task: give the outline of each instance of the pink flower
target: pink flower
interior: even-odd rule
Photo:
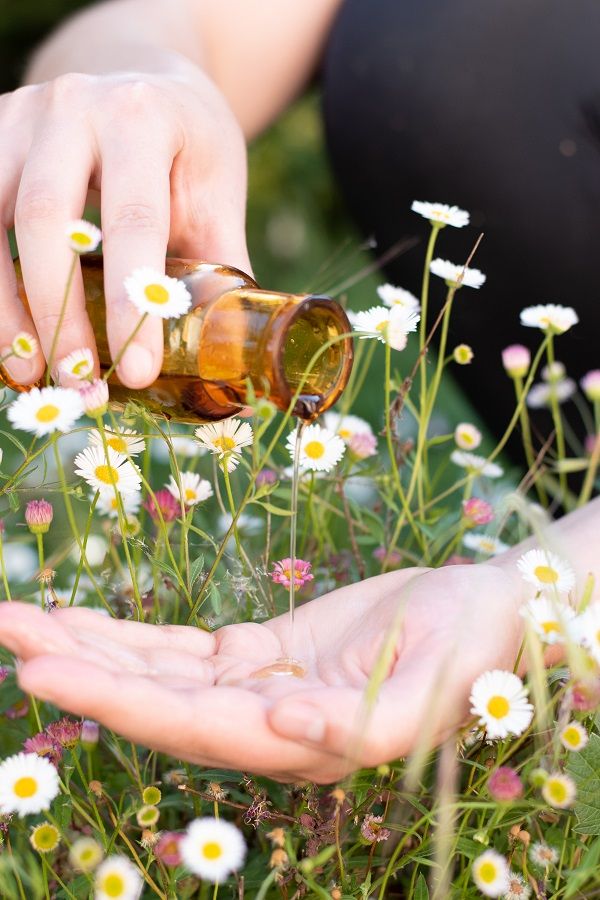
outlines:
[[[592,370],[583,377],[580,382],[582,388],[587,397],[591,401],[596,401],[600,400],[600,370]]]
[[[597,445],[600,440],[600,435],[591,434],[586,436],[584,444],[585,453],[589,456],[592,456]]]
[[[47,735],[58,744],[63,747],[70,748],[74,747],[79,741],[81,733],[81,724],[65,717],[48,725],[45,730]]]
[[[488,790],[492,798],[499,801],[511,801],[520,798],[524,792],[523,784],[519,776],[514,769],[506,766],[500,766],[489,778],[487,784]]]
[[[7,667],[0,665],[0,685],[5,681],[8,676],[9,672],[9,670]]]
[[[489,524],[494,518],[493,508],[490,503],[480,498],[474,497],[463,501],[462,505],[463,515],[467,521],[468,528],[469,527]]]
[[[522,377],[526,375],[530,365],[531,359],[531,355],[528,348],[519,344],[515,344],[507,347],[502,351],[502,360],[505,370],[509,376],[513,378]]]
[[[351,453],[360,460],[370,457],[377,454],[377,438],[373,433],[361,432],[351,435],[348,439],[347,444]]]
[[[362,836],[368,841],[373,842],[382,842],[386,840],[390,837],[391,833],[389,829],[381,827],[383,820],[383,816],[376,816],[368,813],[363,820],[360,828]]]
[[[86,413],[91,417],[97,417],[104,414],[107,409],[109,397],[109,391],[107,383],[101,379],[95,379],[94,381],[83,384],[78,388],[84,407]]]
[[[162,514],[162,520],[166,523],[174,521],[177,517],[181,515],[181,504],[168,490],[163,488],[155,492],[154,498],[150,497],[145,501],[143,505],[154,522],[160,523]]]
[[[22,748],[29,753],[35,753],[41,757],[47,758],[53,765],[57,766],[62,757],[62,748],[52,737],[45,732],[41,732],[25,740]]]
[[[462,556],[458,554],[453,554],[441,565],[445,566],[460,565],[465,565],[474,564],[474,559],[469,557]]]
[[[274,568],[270,575],[274,582],[289,588],[291,584],[291,558],[285,558],[274,564]],[[300,588],[309,581],[313,580],[314,576],[310,572],[312,563],[299,559],[295,559],[294,580],[295,587]]]
[[[53,519],[53,508],[50,503],[43,499],[41,500],[33,500],[27,503],[25,511],[25,519],[30,531],[35,534],[43,534],[48,532],[51,523]]]
[[[373,558],[379,562],[382,563],[386,562],[386,569],[392,569],[400,565],[402,561],[402,556],[400,552],[396,550],[390,552],[387,548],[380,546],[375,549],[372,554]]]
[[[577,711],[588,712],[597,708],[600,704],[600,680],[597,679],[593,680],[575,682],[569,689],[566,696],[567,702],[571,709]]]
[[[265,485],[274,485],[277,481],[277,475],[275,471],[267,468],[264,468],[257,474],[255,483],[257,487]]]
[[[97,722],[90,720],[83,720],[81,727],[80,740],[83,747],[87,750],[93,749],[98,744],[99,738],[99,725]]]
[[[10,720],[14,720],[26,717],[29,712],[29,700],[26,696],[19,700],[11,707],[5,711],[4,715]]]
[[[181,862],[181,855],[179,849],[179,845],[184,836],[184,833],[166,831],[162,833],[157,843],[153,849],[154,855],[165,865],[171,867],[177,867]]]

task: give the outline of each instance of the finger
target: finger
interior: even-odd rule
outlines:
[[[252,270],[247,248],[245,226],[246,196],[246,168],[243,159],[236,158],[220,172],[207,179],[198,177],[190,178],[192,163],[184,150],[174,159],[171,175],[172,207],[172,223],[169,250],[170,255],[229,265],[251,274]]]
[[[16,335],[23,331],[35,336],[36,332],[31,316],[27,313],[18,295],[16,278],[7,233],[0,227],[0,314],[2,318],[2,337],[0,341],[0,357],[9,352],[12,342]],[[29,359],[22,359],[11,355],[3,364],[9,377],[18,384],[29,384],[40,378],[44,370],[44,359],[39,346],[36,354]]]
[[[74,258],[65,233],[68,222],[81,216],[91,173],[94,166],[94,151],[89,134],[71,123],[55,120],[49,128],[42,127],[32,146],[24,167],[15,205],[15,230],[25,288],[32,315],[45,357],[48,362],[60,318],[61,308]],[[53,369],[57,361],[80,347],[95,347],[93,332],[85,310],[85,300],[80,268],[77,264],[72,281],[51,364]]]
[[[140,313],[127,297],[123,281],[138,268],[147,267],[164,274],[170,222],[170,203],[169,174],[173,153],[166,140],[158,138],[153,134],[144,135],[138,127],[126,126],[117,132],[104,133],[100,143],[103,165],[101,189],[104,263],[104,279],[107,308],[107,330],[111,354],[113,359],[130,338],[140,319]],[[161,368],[163,344],[163,320],[159,317],[148,316],[143,326],[128,346],[117,368],[120,380],[131,388],[145,387],[157,378]]]
[[[19,669],[18,680],[23,690],[74,714],[94,719],[128,739],[182,759],[267,774],[294,772],[300,774],[324,771],[329,762],[319,753],[274,735],[267,722],[266,701],[262,698],[234,688],[211,688],[190,692],[173,691],[145,677],[109,672],[96,665],[55,656],[41,656],[26,663]]]

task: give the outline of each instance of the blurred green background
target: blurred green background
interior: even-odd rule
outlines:
[[[266,288],[293,291],[311,291],[332,293],[353,309],[363,309],[379,303],[375,289],[385,279],[375,274],[354,278],[367,267],[372,267],[373,259],[362,247],[362,240],[345,213],[342,200],[331,175],[324,146],[318,92],[313,89],[250,147],[247,234],[256,279]],[[0,71],[0,92],[9,91],[18,86],[28,58],[37,44],[66,16],[90,4],[90,0],[0,0],[0,51],[3,64]],[[383,352],[376,354],[366,387],[354,411],[381,426],[383,391],[373,394],[373,385],[383,385]],[[453,385],[451,377],[447,377],[440,406],[451,424],[467,417],[472,421],[478,420]],[[394,360],[404,376],[412,365],[410,348]],[[352,288],[340,292],[339,288],[348,280],[357,281]],[[417,293],[418,285],[404,285]]]

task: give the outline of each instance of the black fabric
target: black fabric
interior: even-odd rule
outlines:
[[[463,264],[480,230],[486,233],[473,265],[487,273],[488,281],[480,291],[464,288],[458,293],[450,341],[471,343],[476,355],[471,367],[453,368],[467,393],[498,430],[504,427],[514,407],[512,390],[501,368],[500,349],[512,342],[534,345],[541,334],[519,326],[520,308],[549,301],[574,306],[582,322],[556,341],[557,355],[575,379],[599,365],[598,330],[600,311],[600,2],[589,0],[346,0],[331,35],[323,67],[323,100],[327,139],[333,165],[351,212],[365,235],[375,235],[380,253],[403,236],[427,234],[426,223],[409,210],[414,199],[454,203],[471,212],[472,225],[463,229],[445,228],[441,234],[438,255]],[[394,262],[385,273],[390,280],[419,294],[424,248],[422,244]],[[436,310],[446,291],[440,279],[432,279]]]

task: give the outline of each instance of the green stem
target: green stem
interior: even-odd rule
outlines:
[[[0,569],[7,601],[12,601],[12,598],[5,566],[3,550],[3,523],[0,523]]]
[[[536,462],[532,442],[530,422],[526,402],[521,404],[520,422],[521,426],[522,438],[528,469],[533,476],[535,472]],[[540,503],[546,508],[548,504],[548,498],[544,487],[540,479],[536,478],[534,482]],[[514,384],[517,403],[519,403],[523,394],[523,377],[519,375],[514,377]]]
[[[557,450],[559,462],[566,459],[566,450],[563,426],[558,399],[554,385],[551,383],[550,398],[552,416],[556,432]],[[549,369],[552,369],[555,361],[554,346],[554,334],[549,330],[547,337],[547,352]],[[558,474],[562,497],[562,503],[565,503],[567,496],[567,486],[566,473],[560,469]]]
[[[46,369],[46,386],[50,385],[55,354],[66,311],[70,291],[79,257],[74,250],[65,289],[58,320],[54,332]]]
[[[84,558],[93,518],[94,511],[99,497],[99,492],[96,491],[91,504],[87,520],[82,543],[83,549],[83,553],[80,557],[77,568],[70,599],[69,606],[73,606],[75,602],[78,587],[83,567],[83,560]]]
[[[109,379],[122,359],[125,352],[128,347],[137,335],[145,321],[149,313],[144,313],[136,325],[129,337],[122,346],[114,358],[112,364],[104,375],[103,377],[106,382]]]
[[[236,546],[240,560],[243,564],[243,554],[240,541],[239,533],[237,527],[237,519],[234,499],[229,476],[227,469],[227,459],[223,460],[222,468],[226,490],[230,511],[232,517],[233,531]]]
[[[39,531],[36,535],[38,553],[39,567],[40,574],[43,573],[45,566],[43,540],[43,536]],[[45,608],[45,584],[44,579],[42,576],[39,581],[40,585],[41,605],[43,611]]]

